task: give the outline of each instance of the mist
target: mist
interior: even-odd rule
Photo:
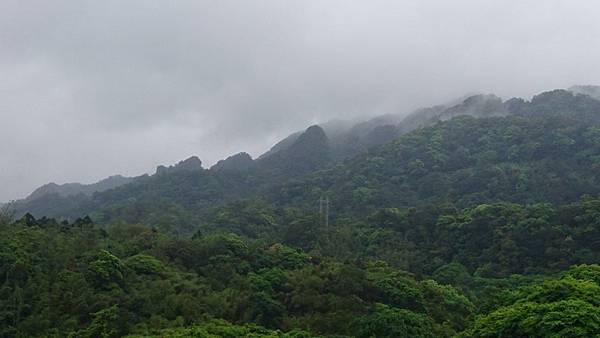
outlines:
[[[348,2],[344,1],[127,1],[31,1],[7,0],[0,2],[0,164],[0,201],[22,198],[41,184],[72,182],[89,183],[114,174],[137,175],[153,171],[158,164],[171,164],[194,154],[200,157],[206,166],[241,150],[255,157],[292,132],[327,120],[366,118],[383,114],[406,114],[419,107],[446,102],[469,92],[493,93],[504,98],[530,96],[541,91],[577,84],[600,84],[600,23],[592,13],[600,12],[600,4],[592,1],[401,1]]]

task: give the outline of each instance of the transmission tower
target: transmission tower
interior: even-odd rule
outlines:
[[[319,202],[319,213],[323,223],[324,223],[325,227],[329,227],[329,213],[330,207],[329,198],[327,195],[325,198],[321,196]]]

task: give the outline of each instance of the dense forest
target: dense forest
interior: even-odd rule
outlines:
[[[598,242],[583,237],[583,233],[594,232],[588,225],[570,235],[568,224],[561,228],[540,218],[549,209],[538,207],[527,211],[512,205],[511,223],[499,222],[511,206],[478,206],[463,216],[478,219],[458,225],[441,216],[438,221],[446,229],[462,227],[460,238],[437,239],[440,248],[412,252],[394,245],[396,238],[390,238],[381,229],[361,227],[362,238],[347,237],[331,242],[326,240],[340,233],[318,233],[317,247],[309,252],[289,246],[302,238],[289,237],[290,245],[266,241],[250,241],[230,233],[198,234],[190,238],[177,238],[141,225],[117,225],[106,228],[96,227],[88,217],[71,223],[27,216],[13,223],[2,222],[0,240],[1,306],[2,336],[109,337],[128,335],[134,337],[163,336],[184,337],[315,337],[319,336],[396,337],[509,337],[520,336],[590,337],[600,333],[600,266],[596,264],[573,264],[597,260]],[[401,256],[411,256],[421,262],[429,260],[439,264],[430,274],[408,272],[393,266]],[[355,241],[360,241],[361,251],[377,248],[384,259],[368,259],[368,253],[350,254]],[[596,214],[585,214],[585,206],[572,206],[572,211],[584,211],[585,219],[598,221],[600,200],[588,200],[586,206],[595,205]],[[475,231],[477,224],[490,219],[503,224],[495,231]],[[340,257],[327,255],[336,250]],[[524,275],[509,273],[525,271]]]
[[[254,160],[247,154],[237,154],[206,170],[199,159],[192,158],[96,192],[60,194],[53,192],[4,206],[0,218],[0,336],[7,337],[396,337],[600,337],[600,100],[558,89],[536,96],[530,101],[479,96],[450,107],[434,107],[390,125],[390,118],[358,125],[333,135],[326,126],[313,126],[281,142],[268,153]],[[319,208],[319,200],[328,200],[327,209]]]

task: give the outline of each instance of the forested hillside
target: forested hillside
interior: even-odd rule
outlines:
[[[366,260],[359,257],[335,260],[314,251],[310,254],[299,249],[268,241],[248,241],[236,235],[223,233],[176,238],[144,226],[119,224],[106,229],[98,228],[88,218],[69,223],[27,216],[14,223],[3,222],[0,226],[0,276],[2,280],[0,314],[1,336],[114,337],[129,334],[134,336],[201,337],[315,337],[319,336],[398,337],[449,337],[458,334],[465,337],[530,336],[590,337],[599,334],[600,304],[600,265],[580,265],[566,268],[567,261],[554,265],[556,256],[539,257],[539,261],[521,263],[537,269],[537,263],[553,268],[565,268],[565,272],[545,277],[537,275],[508,275],[502,278],[490,278],[493,268],[484,265],[473,273],[458,261],[442,266],[427,277],[397,269],[383,260]],[[469,247],[459,244],[456,249],[469,266],[481,260]],[[546,250],[570,250],[563,246]]]
[[[2,336],[147,337],[583,337],[600,337],[600,101],[592,97],[559,90],[540,94],[529,101],[483,96],[472,97],[455,106],[431,108],[419,118],[412,115],[391,126],[389,118],[332,135],[326,127],[314,126],[281,142],[264,156],[254,160],[242,152],[206,170],[195,157],[91,196],[47,195],[7,207],[0,218],[0,317]],[[354,135],[353,151],[341,147],[342,135]],[[329,200],[328,207],[319,209],[319,201]]]

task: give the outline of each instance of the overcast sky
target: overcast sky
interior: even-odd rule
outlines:
[[[196,154],[208,165],[228,155],[244,150],[256,157],[288,133],[328,119],[407,112],[414,108],[439,103],[470,92],[493,92],[503,97],[526,96],[548,89],[568,87],[573,84],[600,84],[600,1],[484,1],[422,1],[280,1],[183,1],[93,1],[1,0],[0,11],[0,201],[24,197],[36,187],[48,182],[91,182],[113,174],[137,175],[153,171],[157,164],[170,164]]]

